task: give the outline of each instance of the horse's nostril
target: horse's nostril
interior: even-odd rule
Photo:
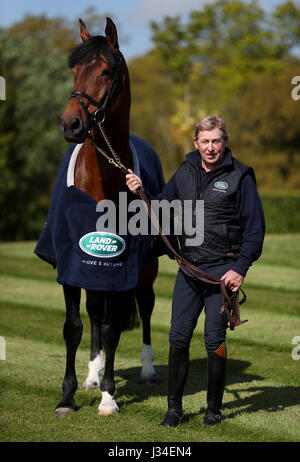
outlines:
[[[71,122],[70,127],[73,133],[75,132],[79,132],[81,130],[82,126],[81,120],[78,118],[73,118]]]

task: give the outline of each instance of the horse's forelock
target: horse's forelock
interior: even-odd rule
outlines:
[[[102,36],[94,36],[74,48],[69,56],[68,61],[69,66],[71,69],[76,65],[85,63],[87,64],[92,61],[96,57],[100,57],[101,54],[106,58],[109,64],[113,67],[118,67],[120,61],[118,55],[112,49],[107,42],[106,38]]]

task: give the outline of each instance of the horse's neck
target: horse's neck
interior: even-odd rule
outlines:
[[[126,182],[124,173],[112,164],[101,154],[95,149],[88,138],[81,148],[78,155],[75,170],[75,185],[80,189],[92,197],[98,202],[103,199],[111,197],[116,194],[125,187]],[[114,150],[127,168],[132,168],[133,163],[129,143],[129,131],[125,131],[124,126],[118,130],[116,127],[106,129],[107,135]],[[93,131],[92,136],[95,141],[107,154],[112,155],[100,132]]]

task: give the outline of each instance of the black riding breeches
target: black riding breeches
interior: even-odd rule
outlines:
[[[176,348],[188,348],[199,317],[205,306],[205,314],[204,335],[206,351],[211,352],[216,350],[226,338],[226,332],[227,320],[225,316],[220,316],[219,311],[223,303],[222,296],[219,285],[213,285],[192,279],[179,269],[177,276],[173,293],[172,311],[171,326],[169,336],[169,340],[171,345]],[[219,278],[221,278],[233,265],[232,260],[230,263],[214,265],[201,265],[201,269]]]

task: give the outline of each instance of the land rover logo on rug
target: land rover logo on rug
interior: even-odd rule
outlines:
[[[222,181],[219,181],[214,183],[214,187],[220,190],[226,190],[228,188],[228,184],[226,182]]]
[[[93,256],[101,258],[109,258],[114,257],[120,255],[124,251],[126,246],[125,241],[121,237],[116,235],[112,233],[104,232],[92,232],[85,235],[80,239],[79,244],[80,248],[86,253]]]

